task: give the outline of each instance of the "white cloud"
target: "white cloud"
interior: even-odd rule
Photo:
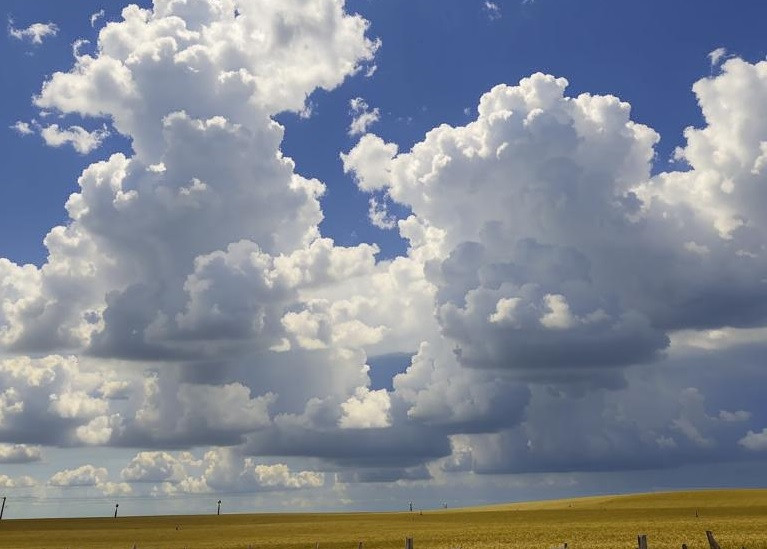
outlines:
[[[102,492],[106,496],[114,496],[129,495],[133,493],[133,489],[131,485],[127,483],[103,482],[105,483],[98,484],[97,486]]]
[[[17,488],[30,488],[38,485],[38,481],[32,477],[24,475],[14,478],[0,473],[0,488],[12,489]]]
[[[708,54],[708,57],[710,61],[711,66],[714,67],[718,66],[722,60],[726,57],[727,51],[725,47],[720,47],[715,49]]]
[[[372,225],[381,229],[391,229],[397,226],[397,219],[388,212],[387,205],[385,198],[379,202],[375,197],[369,198],[369,204],[368,217]]]
[[[244,462],[243,472],[239,475],[241,479],[246,479],[261,488],[286,489],[315,488],[323,486],[325,475],[321,473],[309,471],[292,472],[289,467],[285,464],[280,463],[271,465],[260,464],[256,464],[252,458],[247,458]]]
[[[743,410],[737,410],[733,412],[724,410],[720,410],[719,414],[719,418],[721,421],[733,423],[738,422],[743,422],[747,421],[751,418],[752,414],[750,412]]]
[[[106,10],[102,9],[92,14],[91,15],[89,19],[90,21],[91,27],[95,27],[98,20],[104,18],[105,14],[105,11]]]
[[[49,478],[49,484],[53,486],[65,487],[80,486],[95,486],[100,485],[106,482],[108,477],[108,470],[105,468],[87,464],[74,469],[67,469],[57,472]]]
[[[438,125],[408,151],[368,133],[341,160],[363,191],[372,193],[369,213],[374,224],[396,228],[409,245],[405,256],[381,261],[374,245],[343,247],[321,236],[323,182],[302,177],[280,149],[285,130],[273,118],[280,111],[306,112],[313,89],[331,89],[369,66],[378,43],[365,37],[368,23],[333,0],[244,3],[237,18],[231,1],[156,2],[151,10],[132,6],[100,32],[92,54],[77,52],[72,70],[52,75],[34,102],[54,115],[77,115],[109,122],[135,149],[87,166],[67,204],[68,220],[45,237],[49,258],[41,268],[0,259],[0,340],[4,352],[18,356],[0,361],[0,436],[50,445],[110,445],[148,449],[127,463],[120,483],[111,482],[105,469],[89,466],[53,474],[51,485],[87,484],[110,494],[128,493],[128,483],[156,483],[155,493],[318,488],[324,484],[323,468],[366,466],[354,479],[428,479],[422,463],[445,458],[445,470],[507,471],[640,466],[639,457],[680,459],[693,450],[711,457],[749,427],[746,411],[708,413],[701,392],[666,391],[647,414],[634,422],[628,402],[661,389],[630,375],[662,357],[672,334],[705,330],[762,328],[766,322],[763,302],[765,185],[764,65],[728,59],[719,75],[695,85],[707,125],[687,131],[687,145],[678,153],[693,169],[651,176],[657,133],[631,119],[631,106],[612,96],[566,95],[567,80],[540,74],[491,89],[481,98],[475,119],[462,126]],[[396,353],[412,357],[389,391],[373,387],[375,359]],[[89,137],[54,125],[56,139],[90,151]],[[163,450],[214,446],[201,460]],[[387,213],[390,200],[413,212],[398,222]],[[355,114],[379,115],[358,99]],[[280,456],[275,464],[251,456]],[[370,122],[358,117],[360,133]],[[49,353],[74,352],[68,359]]]
[[[22,121],[18,121],[10,127],[12,129],[22,136],[31,135],[35,133],[35,131],[30,123]]]
[[[176,483],[182,481],[186,476],[186,471],[181,461],[167,452],[149,452],[139,452],[121,472],[121,477],[128,482],[169,482]]]
[[[518,298],[500,298],[496,304],[496,309],[487,319],[492,323],[499,323],[513,321],[514,317],[514,312],[521,299]]]
[[[347,429],[368,429],[389,427],[391,423],[389,413],[392,406],[388,392],[384,389],[372,391],[364,387],[359,387],[353,396],[340,405],[343,413],[339,421],[339,427]]]
[[[749,430],[745,436],[738,441],[739,444],[748,450],[756,452],[767,450],[767,427],[760,432],[756,432]]]
[[[8,28],[8,35],[18,40],[27,41],[33,44],[38,45],[42,44],[45,38],[51,36],[56,36],[59,30],[58,26],[52,22],[44,23],[34,23],[27,27],[22,29],[15,28],[12,21],[9,21]]]
[[[502,15],[500,8],[497,3],[485,0],[484,5],[484,10],[489,19],[493,21],[500,19]]]
[[[41,443],[54,444],[73,444],[83,440],[84,433],[89,431],[96,425],[98,417],[109,411],[109,401],[98,394],[99,388],[107,381],[114,378],[114,373],[83,366],[77,358],[52,355],[38,359],[23,357],[0,359],[0,387],[7,387],[6,391],[0,393],[0,435],[22,432],[28,433],[25,437]],[[96,443],[91,438],[87,443]]]
[[[167,494],[180,493],[208,493],[214,491],[240,492],[256,490],[260,492],[320,488],[325,484],[325,473],[313,471],[294,471],[286,463],[259,463],[253,458],[240,456],[234,450],[221,448],[206,452],[200,464],[203,469],[200,476],[185,475],[173,464],[178,463],[174,458],[167,456],[162,459],[167,465],[150,476],[142,475],[141,480],[160,481],[162,476],[169,479],[157,485],[158,491]]]
[[[46,144],[52,147],[60,147],[67,144],[71,145],[78,153],[85,155],[90,153],[99,147],[102,143],[110,134],[106,127],[89,132],[80,126],[71,126],[65,129],[61,129],[58,124],[51,124],[40,129],[40,134]]]
[[[116,432],[120,433],[123,428],[122,419],[119,414],[112,414],[111,416],[101,415],[93,418],[87,424],[79,426],[75,429],[75,435],[77,440],[87,445],[104,445],[108,443]]]
[[[550,329],[567,329],[573,327],[576,321],[564,296],[557,294],[546,294],[543,299],[546,309],[546,313],[542,316],[540,321],[543,326]]]
[[[24,444],[0,444],[0,463],[26,463],[40,461],[42,458],[42,454],[40,446],[32,446]]]
[[[352,136],[366,133],[369,127],[380,119],[380,112],[378,108],[370,109],[369,105],[361,97],[357,97],[350,100],[350,114],[352,114],[353,118],[347,133]]]

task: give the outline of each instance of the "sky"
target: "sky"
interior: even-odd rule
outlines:
[[[605,493],[712,487],[752,487],[767,484],[767,347],[767,49],[762,28],[767,6],[750,0],[681,2],[406,0],[157,0],[153,2],[6,0],[2,60],[0,212],[0,496],[7,496],[6,518],[110,515],[118,501],[122,514],[199,513],[221,511],[392,510],[467,505]]]

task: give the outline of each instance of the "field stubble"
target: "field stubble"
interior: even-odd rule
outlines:
[[[705,530],[712,530],[723,549],[767,549],[767,490],[740,490],[618,496],[504,505],[480,508],[401,513],[274,514],[205,516],[122,517],[118,519],[56,519],[3,521],[0,525],[0,549],[131,549],[135,543],[137,549],[266,549],[313,549],[318,541],[321,549],[356,549],[359,541],[364,541],[364,549],[403,549],[405,537],[413,537],[415,549],[549,549],[567,542],[570,549],[634,549],[637,534],[647,534],[649,549],[679,549],[684,542],[691,549],[708,549]]]

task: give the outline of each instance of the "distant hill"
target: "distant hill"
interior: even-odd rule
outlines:
[[[743,507],[767,507],[767,489],[709,489],[707,490],[694,490],[629,494],[608,495],[552,500],[501,504],[458,509],[462,511],[556,510],[560,510],[572,508],[584,510],[606,509],[611,510],[625,509],[672,508]]]

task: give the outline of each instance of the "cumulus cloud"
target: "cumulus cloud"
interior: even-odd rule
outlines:
[[[380,112],[378,108],[371,109],[365,100],[360,97],[357,97],[350,100],[350,113],[353,117],[352,121],[348,130],[349,135],[353,136],[366,133],[369,127],[380,119]]]
[[[247,458],[244,463],[243,471],[239,478],[246,479],[260,488],[273,489],[289,489],[312,488],[321,487],[324,483],[324,474],[310,471],[291,472],[288,466],[284,464],[264,465],[256,465],[251,458]]]
[[[767,427],[760,432],[748,431],[746,435],[738,441],[740,445],[749,450],[755,452],[767,450]]]
[[[52,22],[44,23],[34,23],[25,28],[17,28],[13,26],[13,21],[9,21],[8,28],[8,35],[11,37],[21,41],[26,41],[35,45],[41,45],[46,37],[55,37],[59,30],[58,26]]]
[[[186,472],[184,466],[178,459],[167,452],[139,452],[121,472],[121,477],[128,482],[178,482],[186,477]]]
[[[57,472],[51,476],[48,482],[53,486],[65,487],[80,486],[95,486],[100,485],[106,482],[108,477],[108,470],[105,468],[87,464],[74,469],[67,469]]]
[[[207,452],[194,466],[201,469],[198,475],[188,474],[180,462],[181,455],[177,458],[167,453],[152,453],[142,452],[136,456],[122,474],[123,478],[131,482],[155,482],[154,493],[174,494],[179,493],[206,493],[216,491],[236,492],[251,491],[275,491],[309,489],[322,487],[326,481],[324,473],[312,471],[294,471],[285,463],[264,463],[249,457],[243,457],[232,449],[215,449]]]
[[[8,475],[0,474],[0,488],[12,489],[17,488],[29,488],[37,485],[38,481],[30,476],[10,477]]]
[[[443,400],[453,408],[471,384],[447,398],[429,396],[442,379],[456,380],[480,368],[513,379],[569,387],[566,391],[616,390],[626,385],[626,366],[659,360],[676,331],[758,326],[765,322],[762,283],[757,275],[764,260],[761,242],[764,227],[752,206],[756,193],[747,204],[736,199],[740,191],[748,193],[760,175],[761,139],[733,133],[720,106],[723,102],[736,110],[735,90],[762,95],[764,66],[730,59],[719,76],[695,84],[708,127],[687,130],[688,145],[677,153],[692,165],[693,171],[649,175],[657,133],[630,120],[630,106],[613,97],[565,96],[566,80],[537,74],[515,86],[498,86],[481,98],[478,119],[463,127],[438,126],[407,153],[369,133],[342,158],[345,170],[354,173],[362,191],[381,192],[414,211],[412,223],[434,230],[435,239],[411,238],[411,256],[421,247],[431,260],[425,274],[436,289],[436,309],[442,335],[423,348],[407,372],[396,378],[394,398],[407,399],[410,417],[450,419],[450,411],[425,414]],[[688,459],[692,447],[710,449],[704,454],[720,456],[717,441],[731,424],[750,420],[748,410],[722,411],[717,416],[703,410],[702,395],[692,390],[681,393],[682,411],[667,411],[662,427],[620,435],[621,448],[652,446],[679,449],[680,460]],[[524,451],[537,442],[515,427],[500,434],[475,437],[498,444],[492,454],[503,463],[514,463],[514,443]],[[590,467],[588,458],[563,452],[562,467]],[[492,431],[493,406],[472,413]],[[760,118],[751,116],[748,136],[766,135]],[[517,420],[534,412],[521,390]],[[718,308],[719,295],[746,305],[746,309]],[[627,454],[621,453],[622,467],[636,466]],[[730,177],[714,176],[731,169]],[[713,200],[714,188],[723,199]],[[695,192],[690,185],[706,185]]]
[[[51,486],[92,486],[107,494],[123,494],[143,485],[160,494],[240,490],[314,489],[325,485],[327,471],[354,470],[341,478],[357,482],[429,479],[433,471],[508,472],[598,470],[679,464],[691,459],[722,459],[752,425],[747,405],[708,407],[704,390],[647,378],[683,334],[764,328],[767,318],[764,280],[766,128],[766,64],[729,59],[717,75],[694,84],[706,125],[686,130],[686,144],[676,153],[691,169],[651,175],[658,134],[631,119],[631,106],[613,96],[568,95],[566,79],[537,73],[513,85],[497,85],[481,97],[475,119],[462,126],[439,125],[407,151],[366,131],[379,113],[357,97],[352,103],[359,143],[340,157],[344,168],[368,194],[371,222],[397,231],[409,245],[404,256],[382,261],[374,244],[341,247],[321,234],[323,182],[302,176],[281,149],[284,129],[273,118],[282,111],[304,112],[313,89],[333,89],[371,63],[379,43],[367,37],[368,23],[335,0],[309,0],[310,6],[252,0],[235,6],[232,1],[157,2],[149,10],[131,5],[101,30],[92,55],[76,51],[73,68],[50,76],[33,102],[51,113],[96,119],[132,141],[132,153],[115,154],[85,168],[66,204],[68,220],[45,236],[48,258],[40,268],[0,259],[0,343],[8,357],[0,360],[0,440],[13,444],[107,445],[142,449],[123,469],[118,483],[96,464],[58,472],[48,481]],[[387,390],[373,384],[373,358],[396,353],[411,357]],[[89,152],[102,137],[52,125],[54,138]],[[386,205],[394,203],[411,213],[404,220],[390,216]],[[177,450],[215,446],[200,459]],[[638,415],[640,405],[649,393],[654,395],[653,409]]]
[[[354,395],[341,405],[342,415],[338,423],[342,428],[351,429],[362,429],[381,428],[390,426],[389,412],[391,404],[388,392],[384,389],[371,391],[365,387],[359,387]]]
[[[47,235],[48,262],[39,269],[2,260],[2,342],[11,352],[43,355],[57,349],[77,349],[80,355],[99,357],[93,372],[82,371],[75,358],[64,360],[66,374],[52,373],[36,386],[16,375],[3,397],[1,434],[9,440],[46,440],[68,445],[110,445],[159,448],[238,444],[249,434],[275,429],[275,415],[300,415],[309,402],[323,401],[325,426],[340,431],[339,421],[380,426],[388,424],[385,396],[371,390],[369,397],[354,400],[370,383],[364,348],[383,347],[393,309],[380,312],[377,293],[386,288],[409,288],[385,299],[400,306],[428,303],[428,291],[413,297],[408,289],[421,283],[418,264],[375,264],[376,246],[341,247],[320,235],[322,182],[295,174],[294,163],[280,152],[283,129],[271,117],[280,111],[304,111],[308,94],[316,88],[332,89],[370,61],[379,43],[366,37],[367,22],[331,0],[316,0],[316,9],[257,2],[235,8],[230,2],[156,3],[152,9],[126,7],[120,20],[102,28],[93,55],[75,51],[75,65],[70,71],[55,73],[44,85],[34,104],[53,113],[103,119],[133,142],[133,155],[117,154],[85,168],[67,205],[70,220]],[[103,138],[50,126],[41,130],[86,152]],[[393,348],[413,347],[415,317],[392,332]],[[50,369],[56,355],[27,364],[32,371]],[[351,283],[365,290],[348,297],[343,288]],[[265,41],[242,42],[237,36],[265,36]]]
[[[0,394],[0,440],[12,442],[56,444],[67,445],[76,443],[80,437],[78,430],[109,411],[109,401],[98,394],[99,386],[117,374],[83,367],[75,356],[65,357],[53,355],[39,359],[19,357],[0,360],[0,387],[5,388]]]
[[[40,134],[46,144],[52,147],[60,147],[66,144],[70,145],[79,153],[83,155],[89,154],[100,146],[105,138],[109,137],[109,132],[106,127],[89,132],[80,126],[73,126],[64,129],[60,128],[58,124],[51,124],[40,129]]]
[[[397,219],[389,213],[385,199],[380,201],[374,197],[369,199],[369,206],[368,217],[372,225],[373,225],[381,229],[392,229],[396,227],[397,223]]]
[[[9,127],[18,133],[18,134],[23,136],[35,134],[35,131],[30,123],[22,121],[18,121]]]
[[[0,463],[4,463],[8,464],[13,463],[27,463],[39,461],[42,459],[42,452],[40,446],[32,446],[24,444],[0,444]]]

